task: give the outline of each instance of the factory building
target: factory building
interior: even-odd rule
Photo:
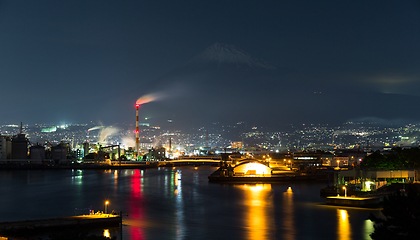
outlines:
[[[46,158],[46,154],[45,147],[38,145],[34,146],[33,145],[30,149],[30,159],[40,159],[42,160]]]
[[[11,157],[11,138],[8,136],[0,136],[0,159],[10,159]]]
[[[18,135],[12,138],[11,158],[14,159],[27,159],[28,157],[28,141],[26,138],[25,134],[19,133]]]
[[[67,147],[63,144],[61,142],[61,144],[51,147],[51,158],[54,160],[62,160],[66,159],[67,153]]]
[[[89,153],[89,142],[84,142],[83,145],[83,157],[87,156]]]

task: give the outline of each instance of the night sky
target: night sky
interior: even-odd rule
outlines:
[[[83,122],[93,121],[109,124],[135,121],[135,100],[144,95],[159,92],[160,98],[143,106],[141,116],[156,124],[171,119],[180,126],[193,117],[195,124],[207,124],[218,119],[232,123],[243,120],[255,125],[264,124],[273,126],[292,123],[339,123],[347,120],[368,117],[390,120],[402,118],[420,120],[416,114],[420,95],[420,1],[214,1],[54,1],[0,1],[0,123]],[[252,71],[236,67],[235,73],[228,76],[218,68],[201,72],[200,80],[184,77],[183,73],[191,77],[194,70],[185,67],[198,55],[216,43],[228,44],[276,68],[276,73],[261,73],[272,80],[262,81],[266,88],[255,88],[259,73],[251,74],[255,78],[240,77],[240,71]],[[259,122],[257,118],[239,114],[250,109],[258,109],[254,115],[267,113],[274,114],[272,119]],[[215,71],[223,82],[215,82],[207,77]],[[183,81],[182,91],[172,89],[178,81]],[[318,93],[328,97],[319,101],[313,98]],[[246,102],[254,93],[257,100],[254,104]],[[236,89],[232,95],[222,90],[229,88]],[[238,99],[227,108],[222,107],[231,103],[230,98]],[[344,112],[350,113],[340,118],[333,117]],[[259,91],[273,91],[265,96]],[[380,102],[386,102],[387,107],[381,107]],[[345,91],[339,98],[338,91]],[[319,111],[307,112],[318,107]],[[224,97],[219,99],[219,90]]]

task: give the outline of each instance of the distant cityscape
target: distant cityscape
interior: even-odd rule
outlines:
[[[290,126],[291,131],[273,132],[266,132],[258,127],[247,127],[243,121],[232,125],[223,125],[215,123],[212,128],[208,129],[203,127],[188,132],[172,129],[164,129],[158,126],[151,126],[147,124],[141,124],[140,131],[140,157],[150,153],[151,149],[165,149],[164,157],[168,159],[191,155],[218,154],[225,152],[263,152],[267,153],[271,152],[278,153],[291,151],[296,152],[314,151],[321,150],[327,152],[332,152],[336,150],[359,150],[365,152],[380,150],[388,150],[394,147],[419,147],[420,128],[418,124],[409,124],[402,126],[389,126],[385,127],[374,123],[366,123],[346,122],[342,126],[332,127],[327,125],[311,124],[296,126]],[[82,159],[91,152],[96,152],[107,146],[119,146],[120,154],[129,160],[135,159],[135,125],[99,126],[92,122],[80,124],[36,124],[32,125],[22,124],[1,125],[0,130],[1,139],[0,144],[0,159],[17,158],[10,155],[12,151],[7,149],[7,143],[20,134],[24,134],[25,142],[28,149],[37,145],[47,149],[58,145],[67,147],[67,158]],[[115,147],[106,150],[117,154]]]

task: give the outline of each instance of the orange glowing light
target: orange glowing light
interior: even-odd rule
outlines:
[[[337,231],[338,237],[339,240],[346,240],[351,239],[351,231],[350,227],[349,218],[347,210],[339,209],[337,209],[338,225]]]
[[[263,164],[256,162],[251,162],[249,163],[241,164],[235,167],[234,170],[235,173],[239,173],[241,172],[245,174],[243,175],[271,175],[271,169],[267,166]]]
[[[110,234],[109,229],[104,229],[103,236],[107,238],[110,238]]]
[[[247,209],[247,211],[244,211],[244,219],[247,231],[246,239],[270,239],[269,232],[266,230],[273,228],[273,199],[269,197],[271,192],[271,184],[262,184],[250,185],[244,184],[246,185],[242,185],[234,186],[241,188],[245,191],[245,195],[244,200],[242,203]]]

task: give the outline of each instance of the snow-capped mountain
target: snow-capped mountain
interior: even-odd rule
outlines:
[[[219,66],[226,64],[230,64],[234,65],[239,68],[244,66],[249,67],[269,69],[275,69],[275,67],[271,65],[267,62],[261,59],[256,58],[252,56],[248,53],[242,50],[231,44],[215,43],[207,48],[203,52],[192,58],[189,64],[199,63],[198,64],[209,64],[215,63]]]
[[[303,74],[290,68],[276,67],[230,44],[215,43],[201,52],[179,67],[163,75],[148,86],[142,86],[143,94],[165,91],[169,97],[165,101],[157,102],[152,106],[147,104],[143,107],[149,111],[155,111],[155,115],[166,115],[187,126],[200,123],[245,121],[261,125],[274,126],[288,123],[305,122],[316,122],[320,123],[341,122],[359,117],[373,116],[383,118],[392,118],[395,113],[388,109],[396,109],[403,104],[413,106],[419,101],[419,97],[386,94],[373,92],[343,84],[338,81],[323,85],[322,76]],[[399,113],[400,117],[407,118],[419,117],[417,111]]]

